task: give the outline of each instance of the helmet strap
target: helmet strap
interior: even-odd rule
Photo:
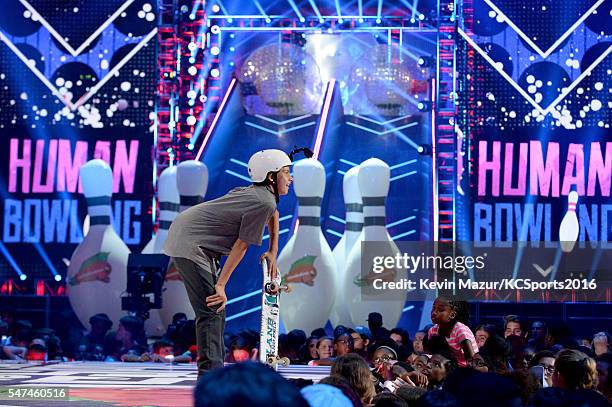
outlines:
[[[278,182],[278,176],[279,172],[275,172],[274,174],[273,172],[273,177],[271,183],[273,191],[277,205],[279,202]]]

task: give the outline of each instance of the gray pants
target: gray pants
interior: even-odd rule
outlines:
[[[219,313],[206,305],[206,297],[215,294],[215,285],[217,281],[219,267],[218,262],[215,258],[207,256],[209,261],[208,265],[199,265],[192,261],[184,258],[172,258],[185,285],[188,297],[195,313],[196,319],[195,323],[198,352],[197,366],[199,376],[211,369],[223,367],[225,352],[224,342],[225,316],[225,310]]]

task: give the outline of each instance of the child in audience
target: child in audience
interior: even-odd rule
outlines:
[[[442,296],[437,298],[434,302],[431,314],[431,320],[435,325],[428,330],[428,337],[430,338],[435,335],[439,335],[445,337],[459,366],[464,367],[468,367],[468,362],[478,351],[478,347],[473,333],[467,325],[469,317],[467,304],[463,301],[454,301]]]

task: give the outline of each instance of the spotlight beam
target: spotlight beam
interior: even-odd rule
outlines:
[[[319,20],[319,21],[323,22],[323,18],[314,0],[309,0],[309,3],[313,9]]]
[[[0,243],[0,251],[5,257],[14,270],[19,276],[21,280],[23,280],[25,275],[8,250],[2,242],[1,240]]]
[[[294,0],[288,0],[288,4],[289,3],[296,14],[301,22],[304,22],[305,20],[304,16],[301,13]]]
[[[266,19],[270,19],[270,18],[265,11],[261,5],[258,1],[259,0],[253,0],[253,2],[259,11],[261,15],[265,17]]]
[[[338,18],[342,18],[341,10],[339,2],[339,0],[335,0],[335,4],[336,12],[338,16]]]

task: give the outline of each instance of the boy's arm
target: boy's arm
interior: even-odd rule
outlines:
[[[268,269],[271,274],[272,281],[276,278],[277,271],[276,262],[278,251],[279,227],[279,213],[276,209],[274,213],[270,218],[268,222],[268,230],[270,238],[269,239],[270,241],[268,251],[267,251],[261,255],[260,260],[261,262],[265,258],[268,262]]]
[[[237,239],[232,248],[223,267],[218,280],[215,286],[216,293],[206,298],[206,302],[208,307],[219,305],[217,312],[224,311],[227,300],[225,293],[225,287],[231,275],[244,256],[248,248],[249,244],[239,239]]]

